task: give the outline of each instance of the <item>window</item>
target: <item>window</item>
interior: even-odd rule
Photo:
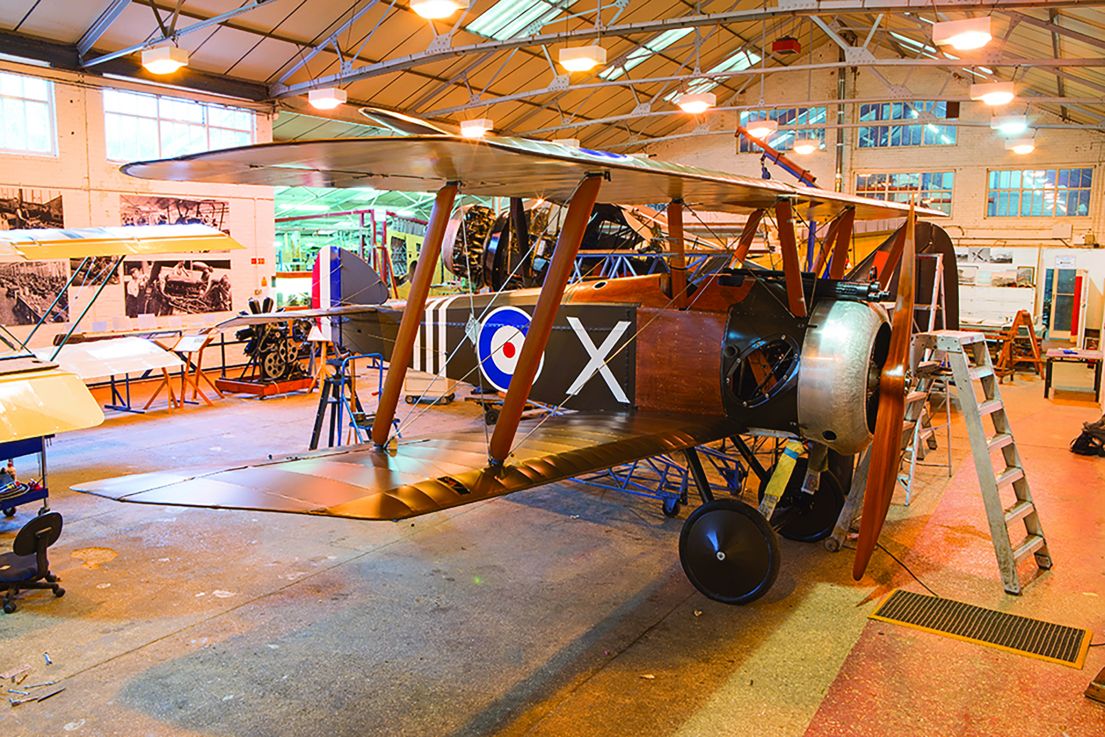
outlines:
[[[745,127],[751,121],[767,118],[776,121],[779,126],[825,125],[827,117],[827,107],[810,107],[804,108],[774,109],[767,111],[745,111],[740,114],[740,124]],[[812,138],[824,145],[826,137],[826,128],[777,130],[764,141],[774,148],[781,151],[792,150],[795,138]],[[760,153],[760,148],[742,136],[739,143],[739,152],[744,153]]]
[[[987,217],[1072,217],[1088,215],[1093,168],[1075,168],[1070,169],[1022,170],[991,170],[988,175]]]
[[[950,145],[956,144],[956,127],[931,122],[922,122],[915,125],[872,125],[859,127],[858,144],[860,148],[908,146]],[[913,119],[935,121],[958,117],[957,107],[953,106],[953,114],[949,116],[948,103],[941,101],[918,101],[909,103],[892,103],[864,104],[860,106],[860,122],[883,121],[905,121]]]
[[[573,4],[576,0],[500,0],[466,26],[466,30],[491,39],[504,40],[536,33],[559,16],[562,12]]]
[[[103,93],[107,158],[113,161],[135,161],[177,156],[194,152],[247,145],[254,141],[253,112],[185,99],[107,89]]]
[[[627,54],[623,62],[617,65],[609,67],[600,72],[599,76],[605,79],[612,80],[617,79],[655,54],[667,48],[693,31],[691,28],[681,28],[665,31]]]
[[[918,204],[951,213],[954,176],[953,172],[902,172],[898,173],[875,173],[858,175],[856,179],[856,194],[862,196],[894,202],[908,203],[913,195],[919,199]]]
[[[0,151],[52,155],[56,155],[56,145],[53,85],[50,81],[35,77],[0,72]]]

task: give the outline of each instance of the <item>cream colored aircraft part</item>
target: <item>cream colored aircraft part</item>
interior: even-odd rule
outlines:
[[[72,229],[44,229],[0,231],[0,261],[64,259],[69,258],[135,256],[197,252],[236,250],[245,248],[228,235],[214,228],[203,225],[159,225]]]
[[[32,350],[42,360],[55,362],[64,370],[72,373],[84,380],[149,371],[176,370],[183,366],[183,362],[175,353],[165,350],[149,340],[131,336],[66,345],[53,357],[56,348],[50,347]]]
[[[102,410],[81,379],[71,373],[55,368],[0,375],[0,443],[98,426],[105,420]]]

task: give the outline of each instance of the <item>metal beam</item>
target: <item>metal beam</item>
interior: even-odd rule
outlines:
[[[379,0],[371,0],[367,5],[351,14],[352,15],[328,36],[304,55],[301,55],[296,63],[279,77],[279,82],[284,83],[297,71],[305,66],[328,46],[334,43],[337,50],[336,42],[340,35],[348,29],[377,4]]]
[[[175,40],[181,36],[189,33],[216,25],[242,14],[277,1],[278,0],[255,0],[250,3],[205,20],[199,21],[181,29],[154,36],[141,43],[81,62],[83,67],[90,67],[123,57],[146,49],[168,40]],[[154,13],[158,8],[154,5]]]
[[[1039,7],[1039,0],[781,0],[772,7],[707,14],[697,14],[633,23],[604,26],[600,24],[558,33],[542,33],[502,40],[490,40],[461,46],[441,48],[442,44],[436,43],[425,51],[367,65],[358,69],[293,85],[275,84],[271,90],[274,97],[299,94],[316,87],[324,87],[392,73],[469,54],[508,50],[530,46],[553,45],[602,37],[657,33],[674,29],[691,28],[766,20],[779,16],[839,15],[844,13],[925,11],[942,12],[961,12],[973,9],[1000,10]],[[1105,0],[1052,0],[1049,5],[1055,7],[1105,7]]]
[[[1053,21],[1051,22],[1037,18],[1019,11],[1008,11],[1003,13],[1019,22],[1039,28],[1092,46],[1105,49],[1105,39],[1088,35],[1059,25]]]
[[[111,0],[108,6],[86,31],[77,42],[77,50],[79,55],[84,58],[95,44],[129,4],[131,0]]]

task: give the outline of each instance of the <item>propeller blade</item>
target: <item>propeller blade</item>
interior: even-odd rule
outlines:
[[[891,336],[887,358],[880,377],[876,427],[870,451],[871,456],[853,573],[855,581],[862,578],[875,548],[890,505],[902,456],[902,432],[905,408],[907,363],[910,349],[915,297],[915,212],[912,204],[905,224],[896,303],[891,324]]]

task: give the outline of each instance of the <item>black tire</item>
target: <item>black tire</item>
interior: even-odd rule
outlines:
[[[10,518],[14,516],[16,511],[16,507],[6,507],[2,509],[4,517]]]
[[[826,470],[820,475],[818,491],[811,497],[801,490],[807,467],[807,459],[799,458],[796,463],[788,484],[772,515],[771,523],[782,537],[799,542],[818,542],[830,536],[845,500],[845,493],[835,474]],[[768,479],[774,471],[774,465],[769,471]],[[760,497],[761,501],[764,490],[761,486]]]
[[[9,602],[11,601],[3,603],[3,609],[4,613],[9,614],[14,613],[17,608],[15,602]]]
[[[680,560],[686,575],[695,588],[709,598],[727,604],[746,604],[764,596],[774,583],[780,570],[780,553],[776,533],[757,510],[735,499],[723,498],[702,505],[694,510],[683,525],[679,542]]]
[[[682,505],[681,500],[677,497],[666,497],[662,499],[661,510],[665,517],[672,518],[677,518],[681,511]]]
[[[55,597],[59,598],[65,596],[65,589],[58,586],[53,592]]]

